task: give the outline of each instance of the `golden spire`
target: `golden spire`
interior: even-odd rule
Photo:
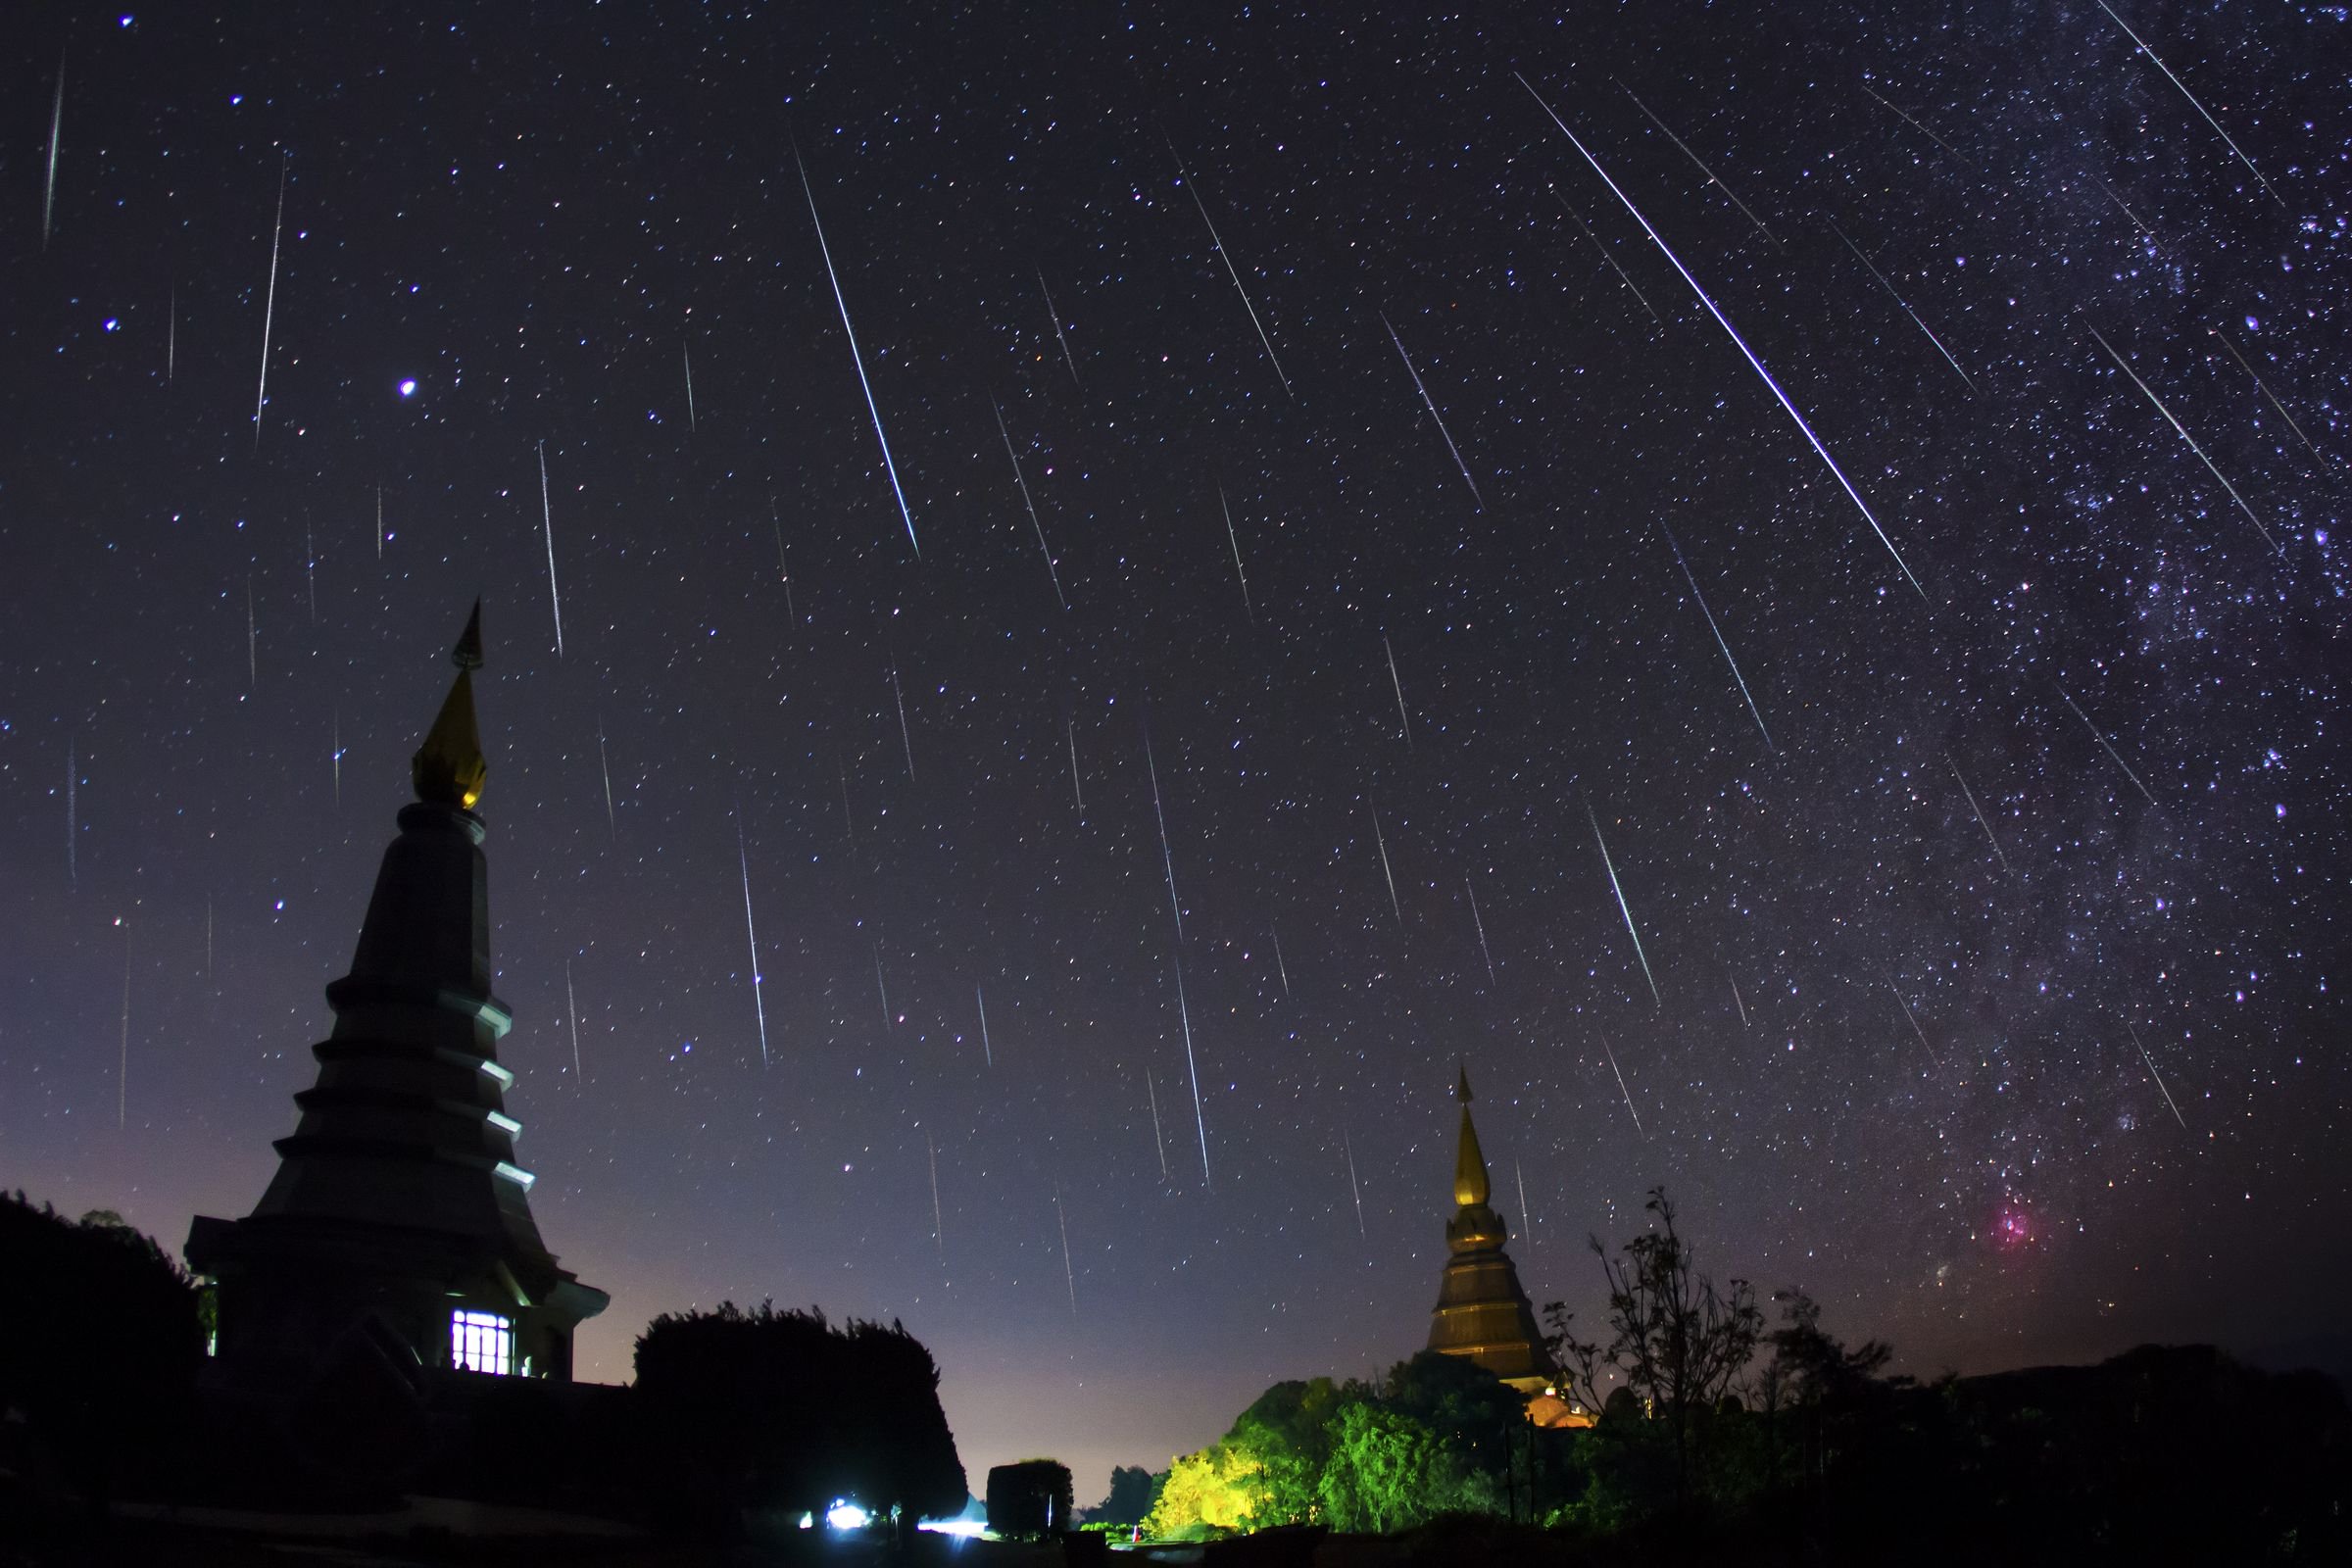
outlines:
[[[1482,1150],[1474,1126],[1469,1105],[1472,1096],[1464,1064],[1460,1070],[1457,1086],[1457,1098],[1462,1105],[1454,1185],[1454,1194],[1458,1206],[1484,1205],[1490,1198],[1490,1184]]]
[[[470,809],[480,797],[488,769],[477,731],[470,682],[471,672],[483,664],[480,625],[481,603],[477,597],[466,629],[450,656],[459,672],[430,730],[413,760],[413,785],[419,801]]]

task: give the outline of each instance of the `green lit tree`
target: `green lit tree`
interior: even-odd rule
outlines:
[[[1331,1452],[1317,1485],[1322,1519],[1339,1530],[1386,1534],[1413,1527],[1438,1514],[1454,1511],[1496,1512],[1496,1492],[1492,1479],[1471,1468],[1435,1430],[1409,1414],[1361,1401],[1345,1404],[1333,1425]]]

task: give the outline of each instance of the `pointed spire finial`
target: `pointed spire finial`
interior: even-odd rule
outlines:
[[[471,690],[471,672],[483,664],[480,625],[480,603],[477,597],[465,630],[450,657],[460,670],[420,749],[414,756],[412,765],[413,786],[419,801],[470,810],[479,798],[486,779],[487,766],[478,734]]]
[[[481,613],[481,600],[477,594],[466,628],[451,654],[451,662],[458,667],[466,670],[480,669],[484,663],[480,623]]]
[[[1471,1097],[1465,1064],[1461,1064],[1457,1081],[1457,1095],[1461,1109],[1454,1190],[1457,1204],[1465,1208],[1487,1203],[1491,1191],[1488,1172],[1470,1109]]]

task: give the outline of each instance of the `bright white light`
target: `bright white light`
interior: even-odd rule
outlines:
[[[463,1369],[502,1376],[510,1374],[513,1366],[514,1335],[511,1320],[496,1314],[461,1309],[453,1310],[451,1340],[452,1365]]]
[[[864,1529],[871,1520],[868,1511],[854,1503],[838,1499],[825,1515],[827,1526],[836,1531],[856,1531]]]
[[[399,385],[399,393],[401,397],[406,398],[411,397],[416,391],[417,384],[414,379],[405,379]]]
[[[961,1518],[920,1522],[918,1530],[966,1539],[976,1539],[982,1536],[986,1527],[982,1521]]]

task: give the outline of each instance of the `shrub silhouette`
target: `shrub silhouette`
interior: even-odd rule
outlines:
[[[819,1310],[777,1312],[769,1302],[748,1312],[728,1301],[713,1311],[659,1316],[636,1343],[636,1390],[645,1420],[651,1500],[658,1523],[701,1535],[734,1535],[751,1512],[822,1513],[837,1498],[849,1498],[879,1515],[901,1508],[907,1518],[954,1513],[965,1499],[965,1477],[937,1396],[938,1371],[927,1349],[900,1326],[855,1321],[835,1330]]]
[[[205,1355],[197,1288],[162,1249],[107,1212],[71,1223],[45,1205],[35,1209],[21,1194],[0,1197],[0,1411],[21,1411],[29,1437],[96,1511],[104,1511],[119,1486],[153,1476],[190,1416],[195,1377]]]

